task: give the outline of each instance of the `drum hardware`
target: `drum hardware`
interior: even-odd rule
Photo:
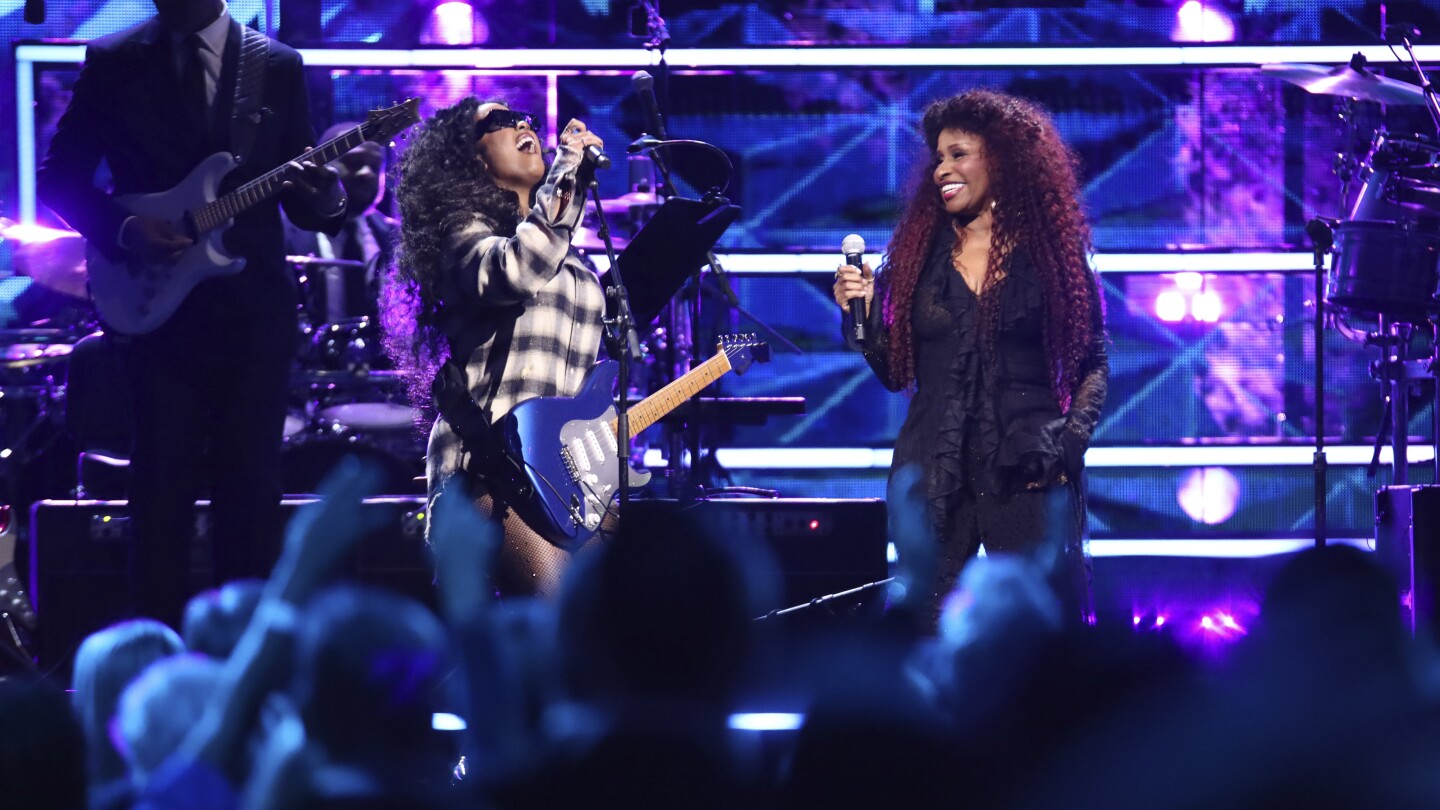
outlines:
[[[1437,373],[1437,348],[1435,328],[1431,323],[1413,324],[1381,316],[1379,330],[1367,336],[1366,344],[1380,346],[1382,353],[1381,359],[1370,363],[1370,376],[1381,383],[1386,392],[1383,412],[1367,474],[1372,478],[1378,470],[1380,451],[1389,429],[1392,449],[1393,485],[1408,484],[1409,400],[1412,393],[1423,384],[1428,384],[1440,391],[1440,378]],[[1440,482],[1440,407],[1432,407],[1432,420],[1437,453],[1434,460],[1436,480]],[[1420,357],[1410,357],[1416,336],[1425,337],[1428,353]]]

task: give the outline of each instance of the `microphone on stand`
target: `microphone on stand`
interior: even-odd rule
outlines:
[[[864,238],[857,234],[849,234],[842,241],[841,249],[848,265],[859,268],[863,266],[863,256],[865,249]],[[867,317],[865,297],[862,296],[848,300],[848,310],[854,322],[854,339],[858,342],[862,342],[866,339],[865,324]]]
[[[647,71],[641,70],[632,75],[632,86],[639,97],[645,112],[650,131],[654,134],[656,138],[663,141],[667,139],[665,127],[654,91],[654,79]]]

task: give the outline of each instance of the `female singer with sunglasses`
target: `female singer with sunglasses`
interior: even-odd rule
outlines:
[[[1075,157],[1061,139],[1050,117],[1036,105],[1001,93],[979,90],[932,102],[922,116],[925,152],[917,159],[918,181],[892,236],[881,272],[873,277],[869,268],[839,267],[832,292],[843,312],[855,297],[867,301],[866,341],[856,345],[849,315],[844,316],[846,340],[862,353],[887,388],[914,392],[894,450],[893,471],[914,463],[939,547],[935,585],[925,589],[932,623],[961,569],[982,544],[987,553],[1024,554],[1045,567],[1071,622],[1089,619],[1089,568],[1084,546],[1083,456],[1100,415],[1107,387],[1108,365],[1099,282],[1088,266],[1089,230],[1082,212]]]
[[[595,272],[570,248],[571,237],[583,218],[585,191],[580,177],[583,149],[604,144],[580,121],[572,120],[558,135],[558,151],[547,169],[538,119],[495,100],[483,102],[471,97],[439,111],[414,129],[398,166],[397,198],[402,219],[396,266],[386,284],[382,305],[387,348],[399,367],[410,372],[412,398],[433,420],[427,450],[427,480],[431,499],[466,466],[461,438],[432,402],[431,382],[446,364],[492,423],[521,401],[539,396],[574,396],[599,353],[605,298]],[[495,585],[503,594],[553,594],[568,555],[531,532],[514,530],[507,520],[506,539],[494,568]],[[501,520],[507,515],[483,480],[466,479],[486,512]]]

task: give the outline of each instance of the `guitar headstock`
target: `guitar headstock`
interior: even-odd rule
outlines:
[[[368,113],[362,128],[362,134],[366,140],[386,144],[397,135],[420,120],[418,97],[414,97],[388,108],[372,110]]]
[[[723,335],[718,338],[717,353],[723,353],[727,355],[732,370],[737,374],[743,374],[753,362],[767,363],[770,359],[770,347],[764,341],[758,340],[754,333],[744,334]]]

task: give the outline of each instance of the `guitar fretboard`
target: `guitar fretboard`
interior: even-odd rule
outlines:
[[[288,164],[278,167],[205,205],[193,213],[196,228],[201,233],[207,232],[278,193],[289,174]],[[369,124],[362,124],[316,147],[310,152],[296,157],[295,160],[312,159],[319,165],[328,164],[366,140],[365,128]]]
[[[723,350],[632,407],[629,412],[629,427],[631,437],[635,436],[688,400],[711,383],[723,376],[731,370],[729,356]],[[618,420],[610,423],[611,428],[618,436]]]

